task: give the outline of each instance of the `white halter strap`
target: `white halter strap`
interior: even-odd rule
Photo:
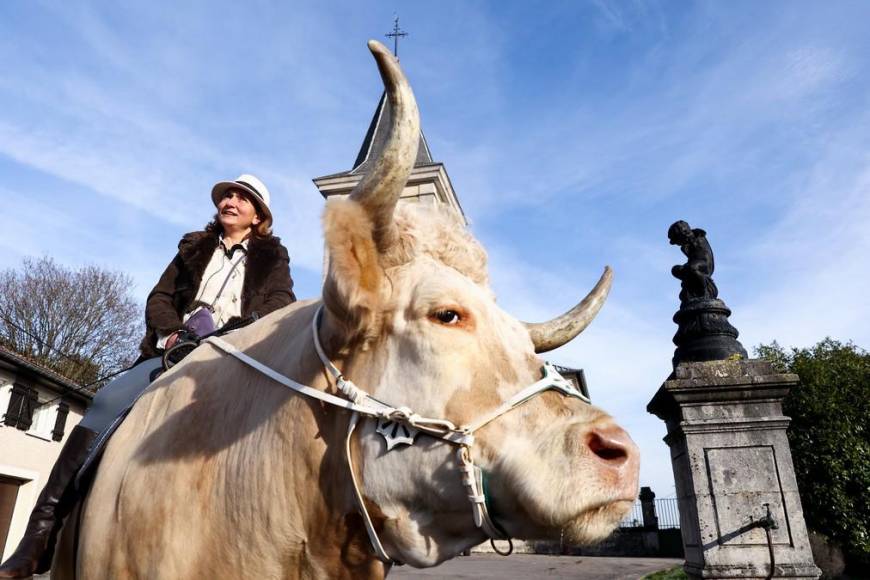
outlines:
[[[387,564],[397,562],[385,552],[364,502],[364,498],[354,470],[351,449],[351,438],[361,416],[391,420],[407,424],[430,436],[441,439],[457,447],[457,460],[460,466],[461,478],[471,504],[474,523],[491,539],[510,540],[509,536],[493,521],[488,511],[482,470],[473,463],[471,449],[474,443],[474,432],[511,410],[547,390],[555,390],[566,396],[577,398],[589,404],[589,399],[569,381],[562,377],[550,363],[544,363],[542,378],[521,390],[499,407],[466,426],[458,428],[448,420],[422,417],[407,407],[395,407],[376,399],[347,379],[325,354],[320,342],[318,328],[323,309],[321,304],[312,320],[312,333],[315,349],[324,367],[334,379],[337,387],[345,399],[294,381],[246,354],[220,337],[212,336],[202,341],[209,343],[280,384],[300,394],[352,412],[345,441],[345,451],[355,497],[372,546],[378,558]]]

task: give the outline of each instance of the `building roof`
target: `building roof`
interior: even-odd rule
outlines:
[[[314,181],[318,181],[351,175],[356,175],[360,172],[352,170],[343,171],[315,178]],[[443,166],[443,163],[439,162],[421,163],[417,162],[414,167],[415,169],[422,168]]]
[[[391,109],[385,92],[382,94],[352,169],[350,173],[365,173],[371,160],[377,158],[378,153],[384,148],[388,137],[391,120]],[[415,166],[435,163],[421,129]]]
[[[80,400],[86,404],[93,398],[94,392],[83,388],[83,386],[23,355],[15,352],[0,344],[0,366],[10,367],[17,372],[19,369],[23,369],[29,374],[37,378],[42,385],[55,391],[62,395],[69,395]]]
[[[391,108],[386,93],[382,93],[356,158],[351,169],[314,178],[314,183],[324,198],[351,193],[369,171],[374,160],[378,158],[387,144],[391,122]],[[422,129],[419,135],[418,147],[414,165],[409,175],[402,194],[403,199],[431,197],[438,203],[442,203],[456,211],[467,225],[467,220],[444,164],[434,160]]]
[[[382,93],[379,101],[352,168],[349,170],[317,178],[317,180],[347,175],[364,174],[368,171],[371,161],[377,158],[379,153],[383,150],[387,140],[391,118],[391,108],[387,99],[386,93]],[[433,157],[421,129],[415,166],[437,165]]]

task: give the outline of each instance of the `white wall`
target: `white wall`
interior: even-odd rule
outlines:
[[[2,559],[6,558],[13,552],[24,533],[30,513],[63,445],[72,429],[82,418],[85,408],[77,403],[70,404],[70,410],[66,422],[63,440],[59,442],[51,440],[51,432],[54,427],[59,400],[38,410],[34,415],[34,420],[30,430],[26,432],[0,423],[0,474],[27,482],[20,487],[6,544],[2,548]],[[7,411],[14,376],[0,370],[0,417]],[[57,397],[56,393],[37,387],[40,403]]]

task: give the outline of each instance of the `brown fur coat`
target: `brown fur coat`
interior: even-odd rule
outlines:
[[[200,231],[186,234],[178,244],[178,253],[166,269],[146,301],[146,334],[139,347],[143,358],[149,358],[160,354],[156,347],[157,333],[166,335],[182,328],[182,316],[195,308],[194,301],[205,269],[219,243],[217,232]],[[265,238],[252,237],[249,242],[242,296],[242,318],[254,315],[262,316],[297,300],[292,289],[293,283],[290,273],[288,252],[277,237],[270,236]]]

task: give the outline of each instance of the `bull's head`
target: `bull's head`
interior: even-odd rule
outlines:
[[[425,416],[446,418],[457,425],[467,424],[499,406],[524,387],[541,379],[542,361],[536,354],[565,344],[590,324],[609,291],[611,276],[608,268],[591,293],[570,312],[546,324],[523,324],[499,308],[488,285],[485,251],[455,216],[443,211],[396,205],[415,161],[420,122],[413,93],[393,56],[380,43],[369,42],[386,87],[392,114],[390,135],[382,154],[348,199],[329,201],[323,218],[330,264],[323,292],[326,312],[320,332],[329,355],[358,386],[393,405],[406,405]],[[571,541],[590,542],[606,536],[626,513],[637,495],[638,455],[636,446],[606,413],[584,402],[548,391],[485,426],[477,434],[473,460],[487,473],[495,520],[512,536],[522,538],[558,537],[561,531]],[[433,565],[486,538],[472,523],[466,492],[460,482],[452,446],[421,435],[414,445],[389,451],[370,420],[360,430],[358,458],[366,501],[378,515],[381,538],[390,556],[420,566]]]

